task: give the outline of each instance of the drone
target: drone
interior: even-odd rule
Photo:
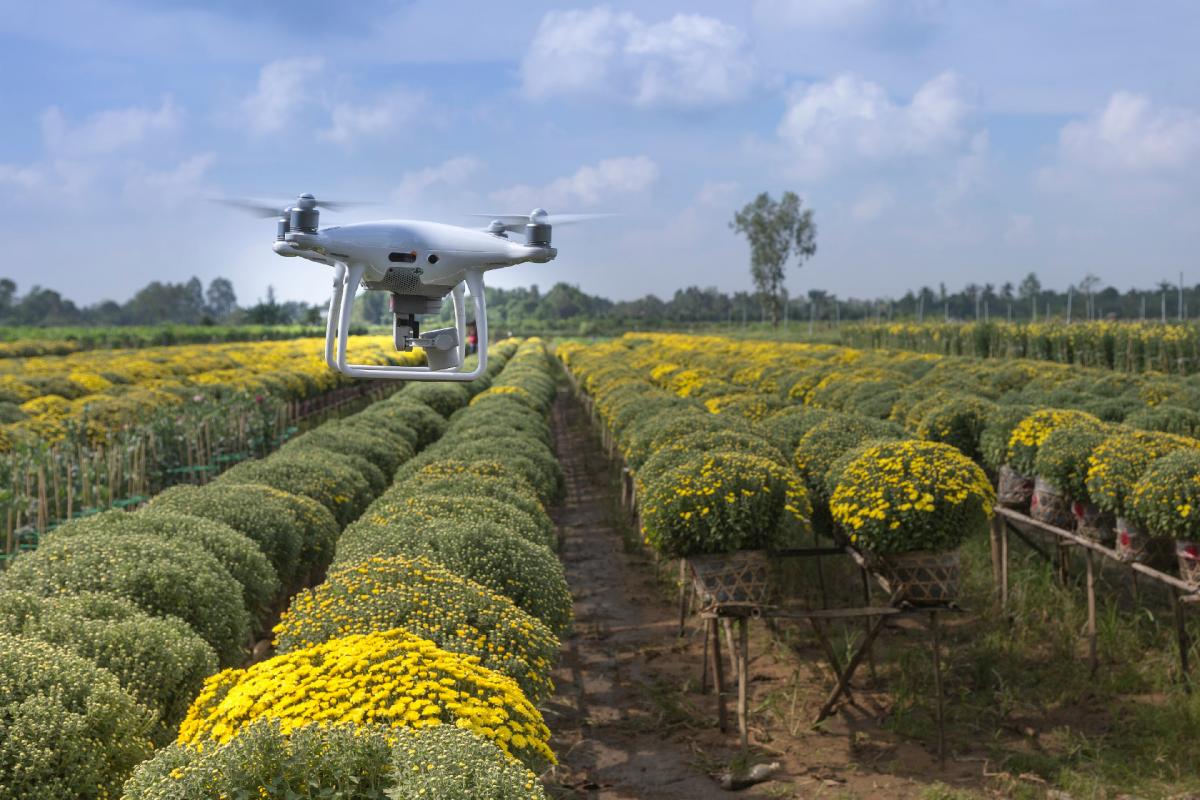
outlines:
[[[471,228],[429,221],[391,220],[319,227],[319,208],[337,212],[361,204],[318,200],[312,193],[304,193],[290,207],[227,199],[220,201],[278,220],[273,251],[283,257],[298,257],[333,267],[333,285],[328,314],[324,358],[329,368],[351,377],[429,381],[472,381],[486,371],[488,334],[483,275],[488,271],[527,262],[548,263],[558,255],[551,243],[552,226],[609,216],[605,214],[574,214],[552,215],[539,207],[528,214],[472,215],[492,219],[485,228]],[[415,347],[424,350],[426,366],[399,367],[348,363],[346,354],[352,306],[360,286],[390,293],[394,345],[398,351],[411,352]],[[473,370],[464,369],[467,342],[465,296],[470,291],[478,337],[478,362]],[[422,330],[418,316],[438,314],[447,295],[452,297],[455,327]],[[524,232],[523,243],[508,235]]]

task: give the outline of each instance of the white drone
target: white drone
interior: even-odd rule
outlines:
[[[333,369],[351,377],[438,381],[470,381],[484,374],[487,363],[487,323],[483,272],[525,262],[546,263],[556,258],[557,250],[551,246],[551,227],[606,215],[551,215],[539,208],[527,215],[478,215],[493,219],[486,228],[478,229],[425,221],[401,220],[378,221],[318,228],[319,206],[335,211],[355,204],[318,201],[312,194],[300,194],[294,206],[286,208],[245,201],[223,200],[262,216],[278,218],[274,251],[281,256],[301,258],[334,267],[333,288],[328,317],[324,360]],[[346,351],[352,305],[361,282],[369,290],[390,291],[395,348],[407,352],[418,346],[425,351],[427,367],[397,367],[347,363]],[[462,369],[467,343],[464,291],[468,288],[473,302],[478,340],[478,363],[472,371]],[[455,320],[455,327],[421,331],[417,315],[440,313],[443,298],[452,294]],[[508,233],[524,230],[525,243],[508,239]]]

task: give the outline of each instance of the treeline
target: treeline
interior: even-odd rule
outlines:
[[[191,325],[289,325],[318,325],[322,322],[323,307],[294,301],[278,302],[273,287],[267,287],[267,297],[247,307],[239,307],[232,283],[224,278],[214,278],[206,289],[197,277],[183,283],[151,282],[124,303],[108,300],[87,306],[79,306],[56,291],[34,285],[25,295],[19,295],[17,283],[9,279],[0,277],[0,326],[113,326],[174,324]]]

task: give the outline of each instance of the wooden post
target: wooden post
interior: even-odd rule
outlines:
[[[1064,586],[1069,585],[1070,578],[1069,569],[1069,546],[1060,539],[1057,540],[1058,560],[1058,570],[1060,582]]]
[[[738,619],[740,644],[738,656],[739,667],[738,672],[738,713],[739,731],[742,750],[745,751],[748,747],[748,619],[743,616]]]
[[[1001,553],[1000,568],[1001,572],[1000,589],[1000,598],[1002,611],[1008,612],[1009,578],[1009,529],[1006,522],[1001,529],[1001,538],[1000,549]]]
[[[823,609],[828,609],[829,605],[828,596],[824,577],[823,564],[823,558],[819,555],[815,557],[819,589],[821,594],[822,606]]]
[[[740,662],[738,655],[738,646],[734,636],[732,620],[728,617],[721,617],[721,625],[726,637],[726,644],[729,650],[730,664],[733,679],[737,679]]]
[[[993,575],[993,583],[999,598],[1001,579],[1001,543],[1002,530],[1005,523],[1003,519],[999,514],[994,514],[989,527],[991,551],[991,560]]]
[[[929,615],[932,643],[932,655],[936,697],[936,718],[938,733],[937,746],[939,766],[944,769],[945,765],[944,701],[940,657],[940,637],[937,611],[930,611]]]
[[[1186,627],[1186,622],[1183,605],[1180,601],[1180,594],[1173,586],[1169,590],[1172,601],[1175,619],[1181,672],[1179,677],[1186,693],[1191,694],[1189,659],[1190,642]]]
[[[679,562],[679,635],[681,638],[685,632],[687,612],[687,563],[686,559],[681,558]]]
[[[860,575],[863,594],[864,607],[871,607],[872,603],[872,598],[871,583],[867,571],[864,567],[860,566]],[[867,656],[869,673],[872,681],[876,681],[877,677],[875,660],[873,654],[873,645],[868,648]],[[870,618],[864,618],[864,634],[869,633],[870,629]]]
[[[711,654],[712,658],[712,667],[718,710],[718,723],[719,729],[723,734],[727,728],[724,698],[724,680],[722,658],[720,643],[720,622],[714,617],[709,620],[712,642]]]
[[[701,686],[700,690],[701,694],[707,694],[708,688],[709,663],[711,628],[709,620],[704,620],[704,637],[703,644],[702,665]]]
[[[1098,670],[1096,607],[1094,553],[1091,549],[1085,549],[1086,567],[1087,620],[1087,631],[1089,646],[1089,664],[1090,674],[1094,676]]]

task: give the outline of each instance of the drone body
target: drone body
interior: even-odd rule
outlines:
[[[433,222],[409,220],[382,221],[320,227],[318,205],[335,209],[342,204],[320,203],[310,194],[303,194],[291,208],[283,210],[251,203],[232,202],[261,214],[278,217],[274,251],[281,256],[302,258],[335,268],[329,313],[324,357],[330,368],[354,377],[444,381],[470,381],[482,375],[487,365],[487,323],[483,279],[484,272],[527,262],[545,263],[556,258],[557,250],[550,245],[552,223],[574,223],[597,215],[550,215],[538,208],[530,214],[494,216],[489,226],[482,230]],[[408,351],[417,346],[425,350],[427,367],[403,367],[347,364],[346,348],[353,302],[360,284],[368,289],[390,292],[396,349]],[[470,291],[478,335],[478,364],[474,370],[462,370],[466,344],[465,290]],[[421,332],[417,316],[440,313],[442,301],[448,294],[454,299],[455,327]],[[524,242],[508,238],[508,233],[524,232]]]

